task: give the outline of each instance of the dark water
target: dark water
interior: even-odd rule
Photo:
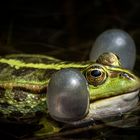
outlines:
[[[51,55],[64,60],[71,60],[78,61],[87,60],[91,48],[93,43],[98,35],[107,29],[116,28],[122,29],[129,33],[133,38],[135,42],[137,49],[137,59],[134,71],[139,75],[140,67],[140,19],[139,13],[140,11],[140,4],[139,0],[122,0],[124,1],[116,0],[98,0],[82,2],[77,2],[73,0],[61,1],[53,1],[45,3],[39,2],[26,2],[25,0],[17,1],[15,0],[10,2],[4,3],[1,2],[1,6],[6,10],[0,12],[1,17],[0,28],[0,55],[15,53],[35,53]],[[131,115],[121,116],[119,124],[132,126],[128,128],[120,128],[108,125],[103,121],[97,122],[93,125],[89,125],[86,129],[84,127],[75,129],[71,129],[66,133],[61,136],[57,135],[45,139],[89,139],[130,140],[136,140],[140,139],[139,132],[140,134],[140,113],[139,106],[132,111]],[[0,136],[2,140],[6,138],[11,139],[20,139],[26,135],[26,132],[31,135],[33,129],[37,130],[36,126],[25,126],[17,125],[13,127],[13,125],[8,126],[4,123],[1,123]],[[38,138],[33,137],[29,137],[29,139],[33,140]],[[4,128],[8,128],[8,134],[7,132]]]

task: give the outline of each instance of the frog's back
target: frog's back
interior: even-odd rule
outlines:
[[[22,55],[18,54],[20,55],[9,55],[4,57],[0,59],[0,87],[10,88],[10,86],[15,87],[22,87],[35,90],[40,89],[47,84],[49,79],[52,74],[53,73],[57,71],[57,70],[53,68],[54,67],[48,69],[47,67],[51,64],[52,66],[54,62],[55,63],[58,63],[59,61],[59,60],[49,57],[45,56],[35,55]],[[46,68],[45,68],[41,66],[45,66]]]
[[[74,67],[81,68],[86,66],[87,65],[85,62],[85,65],[76,63],[78,64],[64,62],[59,60],[52,57],[41,55],[34,55],[22,54],[18,54],[16,55],[8,55],[2,58],[0,58],[0,87],[5,87],[7,88],[8,86],[25,87],[29,89],[37,90],[42,88],[48,84],[48,81],[53,73],[63,68],[70,67]]]

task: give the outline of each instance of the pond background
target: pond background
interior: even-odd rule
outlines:
[[[1,9],[0,16],[0,55],[15,53],[45,54],[49,55],[54,56],[63,60],[71,60],[77,61],[88,60],[90,51],[93,43],[100,33],[108,29],[112,29],[116,28],[121,29],[127,32],[131,35],[135,42],[137,49],[137,55],[140,55],[140,0],[93,0],[89,1],[61,0],[53,0],[44,2],[42,1],[35,2],[35,1],[18,0],[14,0],[9,2],[7,1],[0,2]],[[137,127],[133,127],[128,130],[123,130],[115,129],[115,133],[109,130],[107,134],[103,132],[103,137],[99,138],[112,139],[139,139],[140,126],[139,119],[139,113],[137,113],[138,122]],[[135,68],[139,75],[140,65],[138,56],[137,62]],[[94,138],[90,131],[87,135],[86,139]]]

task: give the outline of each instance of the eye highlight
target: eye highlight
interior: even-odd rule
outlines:
[[[90,66],[92,67],[88,67],[84,72],[86,78],[89,84],[96,86],[100,85],[104,83],[107,77],[107,73],[106,72],[101,66]]]

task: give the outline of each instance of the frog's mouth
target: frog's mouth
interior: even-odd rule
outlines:
[[[138,95],[140,90],[138,88],[137,90],[130,92],[120,95],[104,99],[99,100],[92,103],[90,105],[89,114],[88,112],[87,118],[90,118],[92,116],[93,119],[99,119],[108,118],[108,117],[120,115],[134,108],[137,104],[139,100],[139,96]]]
[[[138,95],[140,91],[140,89],[138,89],[124,94],[108,98],[104,99],[101,99],[97,101],[91,102],[90,105],[89,111],[87,115],[82,119],[78,121],[71,123],[75,126],[81,126],[81,124],[85,124],[93,122],[96,120],[102,120],[107,119],[112,117],[121,116],[125,113],[133,109],[137,106],[139,100],[139,96]]]

